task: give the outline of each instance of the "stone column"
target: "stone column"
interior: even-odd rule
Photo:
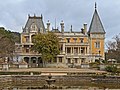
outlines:
[[[85,48],[85,56],[86,54],[86,46]]]
[[[65,53],[67,53],[67,49],[66,48],[68,47],[65,47]]]
[[[63,51],[62,49],[63,53],[64,55],[66,53],[65,50],[66,52],[65,47],[65,43],[63,43]]]
[[[87,48],[87,53],[90,54],[89,49],[89,45]]]
[[[71,48],[71,55],[72,53],[72,46]]]
[[[73,55],[74,53],[74,46],[73,48]]]
[[[81,47],[79,48],[80,50],[80,55],[81,53]]]
[[[78,54],[80,54],[80,47],[78,47]]]
[[[65,60],[63,56],[62,59],[62,63],[65,63]]]
[[[38,67],[38,57],[36,57],[36,67]]]
[[[79,63],[81,66],[81,58],[79,58]]]
[[[47,26],[47,31],[50,31],[50,23],[48,19]]]
[[[31,57],[29,57],[29,64],[28,62],[30,68],[31,66]]]
[[[59,63],[59,57],[57,57],[57,63]]]
[[[31,36],[31,34],[29,34],[29,39],[30,43],[32,43]]]

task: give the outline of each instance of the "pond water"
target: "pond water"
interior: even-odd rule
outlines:
[[[80,85],[72,86],[73,85],[69,86],[70,85],[66,86],[52,85],[51,84],[50,88],[55,90],[56,89],[64,89],[79,90],[110,90],[114,89],[115,90],[115,89],[120,90],[120,84],[115,83],[117,84],[112,83],[108,84],[109,83],[87,83],[83,82],[83,83],[78,84]],[[1,86],[0,84],[0,90],[38,90],[45,89],[49,89],[48,85],[42,85],[42,86],[38,84],[32,84],[32,83],[27,85],[25,84],[22,85],[21,83],[21,85],[17,84],[16,85],[4,84],[4,86]]]

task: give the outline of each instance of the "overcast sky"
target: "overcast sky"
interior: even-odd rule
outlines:
[[[40,16],[42,14],[44,18],[43,18],[45,25],[48,19],[52,23],[51,28],[55,26],[55,17],[56,19],[57,27],[61,28],[60,27],[59,23],[60,25],[61,20],[63,20],[65,24],[65,30],[68,31],[70,30],[70,26],[73,25],[73,30],[75,31],[79,31],[82,27],[83,24],[86,23],[88,24],[88,29],[93,15],[94,9],[94,5],[95,1],[97,4],[97,8],[99,15],[101,19],[106,32],[106,41],[111,39],[111,38],[119,33],[120,33],[120,0],[80,0],[0,0],[0,26],[4,26],[7,29],[17,32],[22,32],[22,29],[20,28],[24,27],[28,17],[28,14],[32,15],[36,14],[36,16]]]

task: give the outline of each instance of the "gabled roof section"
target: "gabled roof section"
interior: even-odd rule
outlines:
[[[99,16],[96,8],[96,3],[95,5],[95,9],[92,19],[89,29],[88,34],[93,33],[101,33],[105,34],[105,31]]]
[[[37,16],[33,15],[35,16],[32,16],[28,15],[28,19],[26,24],[24,28],[23,27],[23,32],[30,32],[30,28],[33,23],[37,26],[38,30],[39,33],[40,31],[41,29],[44,33],[46,31],[45,28],[42,18],[43,18],[41,14],[41,17]]]

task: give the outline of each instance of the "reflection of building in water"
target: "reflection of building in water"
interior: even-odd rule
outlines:
[[[96,7],[95,5],[95,10],[92,19],[89,29],[89,31],[87,28],[87,24],[84,24],[82,29],[81,30],[81,31],[76,32],[73,30],[72,25],[70,31],[66,32],[64,28],[64,23],[62,20],[60,24],[61,26],[61,30],[60,30],[57,28],[50,30],[50,24],[49,20],[47,23],[47,27],[46,29],[43,22],[43,18],[42,16],[40,17],[33,15],[35,16],[30,16],[29,14],[27,22],[24,28],[23,27],[23,31],[21,34],[21,43],[17,44],[16,43],[16,48],[14,60],[18,60],[19,61],[24,59],[29,65],[29,67],[42,67],[43,60],[41,59],[40,54],[35,53],[35,52],[30,49],[33,45],[32,41],[32,37],[37,33],[39,32],[42,33],[46,33],[47,31],[51,31],[58,35],[59,40],[60,44],[60,53],[56,58],[56,60],[50,65],[64,66],[68,66],[72,64],[76,65],[75,66],[79,65],[79,66],[83,64],[87,64],[91,62],[95,62],[95,60],[99,60],[104,59],[104,46],[105,32],[102,24],[97,11]],[[88,31],[87,33],[87,29]]]

